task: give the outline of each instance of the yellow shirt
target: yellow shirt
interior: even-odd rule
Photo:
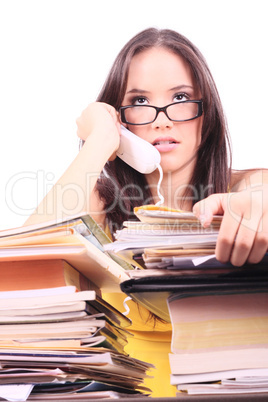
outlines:
[[[170,323],[160,321],[150,317],[150,312],[146,309],[135,302],[131,300],[126,303],[130,310],[126,316],[132,320],[132,325],[126,329],[135,336],[128,338],[128,343],[124,349],[131,357],[153,364],[156,368],[147,373],[153,378],[145,378],[144,385],[152,390],[151,397],[172,397],[176,396],[176,387],[170,384],[170,372],[169,356],[171,344],[172,328]],[[125,312],[124,301],[127,296],[123,292],[119,293],[111,293],[101,295],[105,300],[121,312]],[[111,234],[107,225],[105,232],[111,238]]]
[[[132,326],[126,329],[135,336],[128,338],[128,344],[124,350],[132,357],[154,364],[156,368],[147,373],[154,378],[146,378],[143,384],[152,390],[151,397],[171,397],[176,396],[176,387],[170,384],[170,372],[169,357],[172,331],[171,330],[171,324],[150,318],[150,314],[148,310],[139,305],[135,302],[131,300],[126,302],[130,310],[126,316],[132,320]],[[113,293],[111,294],[103,294],[103,298],[112,305],[122,312],[126,310],[123,303],[127,296],[123,293]]]

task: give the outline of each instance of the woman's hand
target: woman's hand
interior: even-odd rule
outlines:
[[[209,226],[212,220],[213,215],[223,215],[223,218],[220,229],[216,247],[216,257],[219,261],[224,262],[230,261],[234,266],[241,266],[246,262],[253,263],[257,263],[262,259],[268,248],[268,185],[266,184],[250,188],[236,193],[214,194],[194,205],[193,211],[200,220],[204,227]]]
[[[110,160],[116,158],[115,151],[118,149],[120,141],[120,124],[117,111],[111,106],[105,103],[97,102],[90,104],[82,113],[80,117],[76,120],[77,126],[77,135],[81,140],[86,141],[89,137],[100,143],[103,147],[111,149],[110,156],[111,156]]]

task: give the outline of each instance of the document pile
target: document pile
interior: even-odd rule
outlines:
[[[266,275],[265,286],[258,290],[248,282],[247,288],[243,286],[230,290],[193,290],[182,291],[169,297],[168,302],[172,324],[172,342],[170,358],[171,376],[171,384],[176,385],[178,391],[185,392],[189,394],[233,394],[268,393],[268,276]]]
[[[144,270],[131,272],[131,279],[121,284],[122,290],[151,309],[154,313],[172,323],[172,353],[170,354],[171,382],[180,391],[191,394],[238,393],[268,393],[268,255],[257,265],[246,264],[242,267],[235,267],[230,264],[222,264],[217,261],[214,254],[221,218],[217,215],[209,228],[203,228],[193,214],[152,206],[145,206],[135,209],[139,222],[126,222],[123,230],[117,233],[117,241],[108,247],[115,252],[128,253],[143,266]]]
[[[211,225],[207,228],[203,228],[197,218],[191,213],[150,205],[139,207],[134,210],[139,221],[130,221],[124,222],[124,228],[116,233],[116,241],[111,244],[106,244],[105,249],[128,257],[132,257],[142,264],[144,261],[146,268],[161,268],[175,269],[180,266],[195,267],[194,261],[195,257],[211,255],[214,251],[218,232],[221,221],[221,216],[215,216]]]
[[[22,228],[0,232],[0,398],[10,401],[41,400],[82,400],[125,397],[150,394],[150,390],[143,386],[143,382],[152,368],[151,364],[133,358],[125,353],[124,349],[131,334],[127,329],[132,322],[102,298],[102,288],[108,291],[119,290],[119,284],[122,278],[129,278],[126,272],[134,267],[117,257],[112,258],[103,249],[103,243],[109,241],[89,216],[83,216],[64,223]]]
[[[134,209],[139,221],[124,222],[124,228],[116,233],[116,241],[105,246],[105,250],[115,254],[119,253],[126,258],[131,258],[146,269],[127,272],[130,279],[121,283],[121,289],[132,298],[149,309],[155,314],[166,321],[171,321],[166,301],[168,296],[182,286],[184,280],[188,278],[198,280],[214,273],[214,267],[218,269],[220,264],[216,261],[214,256],[216,241],[221,220],[221,216],[215,216],[210,227],[204,229],[194,214],[162,207],[148,205]]]
[[[19,392],[21,400],[41,399],[48,396],[58,399],[71,393],[73,399],[83,397],[91,398],[103,395],[123,396],[127,394],[148,393],[148,389],[143,388],[142,383],[151,365],[132,358],[124,353],[124,347],[130,334],[125,328],[131,324],[128,319],[98,296],[95,291],[85,291],[77,292],[75,287],[67,287],[25,291],[7,292],[0,292],[0,360],[1,364],[0,375],[0,397],[8,394],[7,400],[11,400]]]

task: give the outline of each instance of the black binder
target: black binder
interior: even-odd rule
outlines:
[[[211,274],[208,269],[204,275],[200,268],[200,274],[196,273],[199,270],[195,270],[194,276],[189,270],[189,274],[181,275],[180,270],[177,271],[177,276],[174,270],[172,270],[172,275],[168,269],[165,274],[160,276],[147,276],[128,280],[121,283],[121,290],[133,299],[144,306],[164,320],[170,321],[167,303],[167,298],[174,293],[187,294],[205,292],[213,293],[232,292],[236,293],[243,292],[264,292],[268,291],[268,254],[266,254],[263,260],[258,264],[246,264],[241,267],[234,267],[230,264],[221,264],[215,259],[208,264],[202,264],[202,268],[211,268]]]

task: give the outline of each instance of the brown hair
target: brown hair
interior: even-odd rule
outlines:
[[[118,55],[112,67],[105,83],[96,101],[106,102],[117,109],[121,106],[126,90],[129,66],[133,56],[147,49],[160,46],[168,49],[182,57],[191,68],[195,82],[203,100],[204,113],[201,144],[198,151],[196,165],[188,188],[185,192],[185,196],[193,196],[193,203],[213,193],[226,192],[229,184],[230,176],[230,170],[227,159],[231,157],[227,126],[218,92],[212,76],[204,58],[198,49],[184,36],[172,30],[160,30],[153,28],[149,28],[136,35],[126,44]],[[105,165],[104,172],[97,184],[97,190],[105,204],[107,216],[112,232],[120,226],[124,220],[133,218],[132,213],[134,206],[151,203],[152,196],[144,176],[130,167],[117,157],[113,162],[109,162]]]

